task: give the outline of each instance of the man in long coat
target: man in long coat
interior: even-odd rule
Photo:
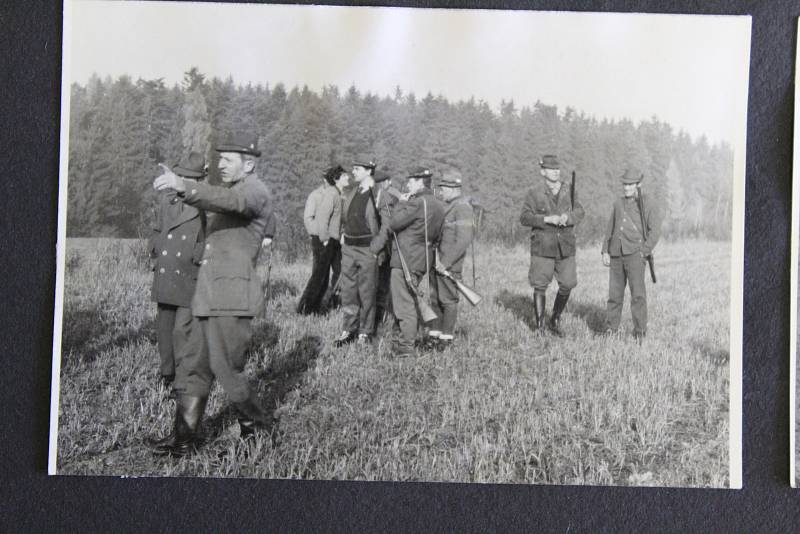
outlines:
[[[262,154],[257,147],[257,139],[238,135],[215,148],[220,154],[219,168],[223,186],[213,186],[202,183],[189,183],[172,173],[166,173],[153,181],[156,190],[173,189],[188,204],[205,211],[207,215],[206,240],[195,293],[192,303],[193,322],[190,340],[176,370],[175,389],[178,395],[173,433],[153,445],[155,453],[160,455],[181,456],[191,452],[200,445],[199,427],[214,377],[218,378],[237,410],[242,438],[250,437],[258,425],[266,423],[267,417],[248,381],[245,371],[246,351],[251,341],[251,320],[263,310],[262,284],[256,271],[256,261],[271,218],[272,209],[270,196],[266,187],[255,174],[256,159]]]
[[[151,299],[157,303],[156,324],[157,341],[160,358],[160,375],[165,385],[171,385],[175,377],[175,356],[180,353],[188,340],[192,319],[190,306],[195,289],[197,275],[203,252],[203,225],[201,211],[184,203],[174,192],[167,192],[160,195],[149,245],[150,256],[153,261],[153,281],[151,291]],[[202,180],[206,174],[205,158],[197,152],[193,152],[171,169],[175,174],[187,180]]]
[[[576,245],[575,226],[585,217],[583,208],[571,190],[571,186],[560,181],[560,164],[556,155],[544,155],[540,161],[542,179],[537,181],[527,194],[520,218],[521,224],[532,228],[531,241],[531,260],[529,274],[529,281],[534,290],[534,308],[538,330],[543,331],[545,324],[546,290],[555,275],[558,285],[558,291],[547,327],[558,336],[563,336],[559,323],[561,314],[565,308],[571,291],[577,284],[577,278],[575,257]]]

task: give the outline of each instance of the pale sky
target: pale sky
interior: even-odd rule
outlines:
[[[421,97],[430,91],[455,101],[473,96],[498,109],[501,99],[513,99],[518,108],[540,102],[557,105],[562,112],[567,105],[598,118],[648,120],[653,114],[695,137],[705,134],[712,142],[733,141],[744,132],[749,59],[750,17],[387,8],[246,5],[157,2],[106,2],[78,0],[64,3],[73,42],[64,44],[70,56],[71,81],[84,84],[91,74],[165,79],[168,84],[179,82],[187,69],[196,65],[208,78],[232,76],[236,83],[307,85],[314,91],[328,84],[393,96],[396,85]]]

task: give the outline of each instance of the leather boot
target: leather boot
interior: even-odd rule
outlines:
[[[536,323],[536,327],[538,332],[543,332],[545,324],[545,319],[546,297],[545,293],[536,291],[534,293],[534,308]]]
[[[246,401],[233,403],[238,413],[238,420],[240,427],[240,438],[247,439],[253,436],[257,428],[267,426],[269,418],[261,405],[257,396],[253,391],[250,396]]]
[[[206,407],[207,398],[182,395],[177,400],[174,427],[172,433],[160,440],[150,441],[150,445],[157,456],[181,457],[194,452],[203,443],[199,433],[199,425]]]
[[[548,328],[552,333],[558,337],[564,337],[564,333],[560,328],[560,316],[564,309],[569,298],[569,294],[563,295],[558,293],[554,302],[552,313],[548,323]]]

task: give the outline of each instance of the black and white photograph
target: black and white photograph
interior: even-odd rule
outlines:
[[[732,488],[741,488],[742,316],[745,158],[751,18],[734,16],[74,0],[64,0],[57,266],[49,474]],[[792,266],[798,265],[795,200]]]

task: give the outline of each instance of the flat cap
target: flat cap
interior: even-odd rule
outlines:
[[[365,155],[360,155],[353,161],[352,166],[358,166],[369,169],[373,170],[376,168],[376,164],[373,159]]]
[[[623,184],[630,184],[639,183],[643,178],[643,174],[635,170],[628,168],[620,178]]]
[[[374,174],[374,182],[377,183],[383,182],[390,179],[390,175],[386,171],[381,169],[382,170],[376,170]]]
[[[412,179],[416,178],[417,179],[426,179],[432,178],[432,172],[428,169],[424,167],[415,167],[409,174],[407,178]]]
[[[218,152],[234,152],[252,155],[260,158],[261,152],[258,148],[258,135],[249,135],[238,133],[240,134],[234,134],[228,137],[214,149]]]
[[[192,151],[189,155],[180,160],[180,162],[172,167],[174,173],[180,176],[190,178],[203,178],[207,173],[207,168],[204,156],[196,151]]]

